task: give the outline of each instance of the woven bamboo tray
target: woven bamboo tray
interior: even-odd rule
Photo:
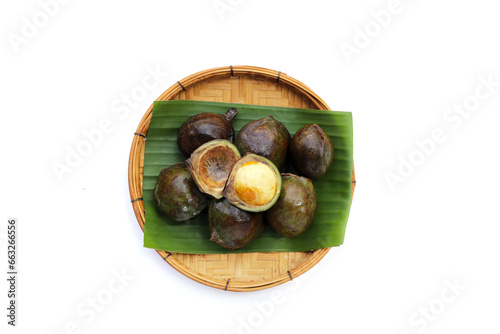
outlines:
[[[179,81],[164,92],[157,100],[189,100],[210,101],[325,110],[331,110],[322,99],[301,82],[280,72],[263,68],[248,66],[226,66],[202,71],[189,76]],[[278,285],[289,281],[310,269],[324,257],[331,248],[326,248],[308,252],[280,252],[221,254],[195,254],[173,253],[156,250],[165,261],[185,276],[208,286],[229,291],[255,291]],[[140,227],[144,232],[145,214],[142,198],[142,187],[145,141],[151,118],[153,105],[151,105],[141,120],[133,139],[129,161],[129,187],[132,205]],[[353,168],[352,187],[353,194],[356,182]]]

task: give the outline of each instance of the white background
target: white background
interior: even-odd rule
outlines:
[[[307,1],[221,0],[227,11],[219,15],[212,1],[67,1],[44,23],[39,1],[3,1],[0,7],[1,36],[0,89],[1,127],[1,269],[6,272],[6,226],[8,217],[19,218],[19,269],[18,328],[6,326],[7,284],[3,278],[0,285],[1,333],[59,333],[99,333],[122,332],[161,333],[494,333],[500,332],[499,213],[499,158],[500,56],[498,6],[491,0],[459,1],[401,0],[397,12],[381,28],[372,15],[390,7],[389,1]],[[132,210],[128,191],[127,169],[130,146],[139,121],[153,100],[178,80],[203,69],[234,64],[261,66],[282,71],[308,85],[334,109],[354,112],[354,155],[358,183],[343,245],[332,250],[306,277],[275,288],[252,293],[231,293],[210,288],[186,278],[166,264],[154,251],[142,247],[142,234]],[[64,163],[69,151],[87,139],[83,133],[97,128],[103,119],[111,119],[113,127],[82,161],[59,179],[53,169],[54,162]],[[124,115],[113,112],[113,103],[141,85],[149,67],[169,73]],[[411,158],[421,164],[408,169],[392,190],[387,181],[387,172],[397,174],[402,160]],[[15,48],[9,39],[22,35],[24,26],[36,16],[42,26]],[[428,155],[419,152],[416,141],[426,141],[440,128],[446,140],[428,147]],[[496,84],[487,98],[474,100],[475,90],[488,75]],[[446,111],[466,101],[479,103],[463,120]],[[92,318],[87,301],[98,296],[112,297]],[[123,286],[113,281],[114,273],[123,271],[132,278]],[[340,48],[345,42],[357,48],[357,53],[347,58]],[[371,29],[368,42],[358,35],[365,27]],[[282,294],[280,302],[270,305],[273,294]],[[457,293],[447,290],[447,284],[459,284]],[[111,281],[121,292],[106,292]],[[264,312],[257,305],[267,305]]]

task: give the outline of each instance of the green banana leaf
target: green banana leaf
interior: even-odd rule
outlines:
[[[145,208],[145,224],[144,243],[145,247],[174,252],[202,254],[217,253],[264,252],[284,252],[305,251],[342,245],[351,203],[353,156],[352,114],[348,112],[310,110],[305,109],[211,102],[177,100],[175,101],[155,101],[153,109],[153,113],[146,140],[144,164],[143,197]],[[291,135],[307,124],[316,123],[330,136],[334,145],[334,162],[324,177],[313,182],[318,202],[317,213],[310,227],[301,235],[292,238],[281,236],[267,224],[264,234],[245,247],[230,251],[210,240],[208,221],[208,214],[205,212],[185,222],[178,222],[171,220],[157,210],[153,198],[153,191],[159,174],[162,169],[187,159],[179,150],[176,143],[179,128],[189,117],[204,112],[223,114],[231,107],[236,107],[238,112],[233,124],[236,133],[248,122],[271,115],[287,127]]]

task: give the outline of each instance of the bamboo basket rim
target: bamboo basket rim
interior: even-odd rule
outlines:
[[[217,76],[256,75],[276,80],[276,84],[285,83],[296,89],[306,96],[320,110],[331,110],[326,103],[306,85],[282,72],[260,67],[242,65],[219,67],[200,71],[190,75],[174,84],[159,96],[155,101],[166,100],[171,100],[182,91],[193,84]],[[317,250],[302,264],[286,273],[263,282],[247,283],[230,283],[229,279],[225,282],[201,274],[184,265],[169,252],[160,250],[155,250],[168,264],[185,276],[205,285],[223,290],[240,292],[247,291],[255,291],[279,285],[299,276],[313,267],[327,254],[331,247]],[[144,145],[152,114],[153,102],[142,118],[133,137],[129,158],[129,166],[128,178],[130,198],[136,218],[143,232],[145,227],[145,216],[144,205],[142,201],[142,188],[140,182],[140,146]],[[356,184],[354,164],[353,162],[352,185],[352,197]]]

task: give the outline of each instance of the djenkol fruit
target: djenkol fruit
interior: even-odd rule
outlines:
[[[315,216],[317,208],[317,203],[316,196],[313,185],[310,179],[291,174],[282,174],[282,182],[281,193],[279,198],[275,205],[270,208],[266,213],[266,221],[279,233],[288,237],[293,237],[301,234],[309,227]]]
[[[236,108],[231,108],[223,115],[211,113],[202,113],[191,117],[180,126],[177,142],[178,147],[185,155],[189,157],[193,151],[203,144],[212,140],[219,139],[224,139],[234,142],[234,129],[232,123],[237,114]]]
[[[308,124],[297,131],[291,140],[289,150],[293,164],[297,171],[302,175],[312,179],[317,179],[323,177],[332,164],[334,151],[333,143],[327,134],[316,124]]]
[[[233,166],[240,157],[240,154],[235,146],[230,141],[220,139],[208,142],[202,145],[194,151],[186,163],[196,184],[201,191],[216,198],[221,198],[223,190],[231,170]]]
[[[160,172],[153,194],[154,201],[159,210],[172,219],[178,221],[185,221],[199,214],[208,204],[208,199],[198,188],[194,182],[190,173],[185,163],[179,163],[164,169]]]
[[[266,158],[273,162],[281,172],[284,168],[289,144],[291,137],[289,132],[284,125],[271,116],[267,117],[250,122],[241,128],[236,137],[235,144],[242,155],[249,153],[253,153]]]
[[[265,158],[251,153],[248,153],[240,159],[234,164],[226,184],[223,195],[229,202],[241,209],[248,211],[259,212],[267,210],[277,201],[280,194],[281,184],[281,176],[277,168],[272,162]]]
[[[263,218],[262,213],[248,212],[240,209],[232,205],[225,199],[215,200],[215,199],[210,202],[208,211],[211,240],[226,248],[231,249],[241,248],[257,238],[263,233],[264,229]]]

